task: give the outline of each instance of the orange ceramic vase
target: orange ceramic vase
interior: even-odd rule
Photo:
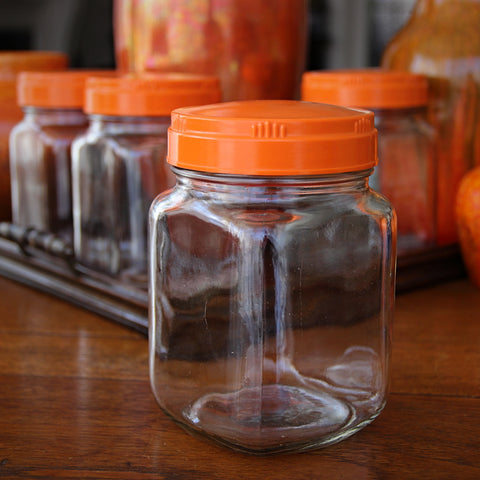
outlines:
[[[382,61],[382,66],[396,70],[410,71],[427,75],[430,83],[429,119],[438,132],[437,150],[438,166],[437,229],[437,244],[444,245],[455,243],[458,239],[455,218],[455,198],[462,177],[475,165],[480,163],[480,0],[418,0],[409,21],[387,46]]]
[[[215,75],[220,78],[224,100],[267,99],[290,99],[298,96],[301,75],[305,67],[307,0],[114,0],[114,32],[117,67],[122,71],[137,71],[178,72]]]

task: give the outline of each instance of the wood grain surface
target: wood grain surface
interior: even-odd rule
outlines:
[[[393,344],[391,389],[386,409],[371,425],[339,444],[308,453],[259,457],[236,453],[185,433],[161,412],[154,400],[148,381],[148,347],[146,338],[139,333],[61,301],[0,277],[0,479],[163,479],[167,480],[296,479],[480,479],[480,291],[463,279],[397,296]]]

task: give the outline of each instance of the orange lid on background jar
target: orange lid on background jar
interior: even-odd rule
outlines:
[[[17,94],[18,104],[21,106],[44,107],[49,108],[83,108],[85,100],[85,86],[87,78],[96,75],[113,75],[114,73],[108,70],[103,71],[99,70],[71,70],[67,71],[43,72],[23,72],[19,74],[17,82]]]
[[[66,70],[68,63],[68,59],[67,55],[57,52],[29,51],[0,51],[0,100],[7,100],[13,102],[13,107],[16,108],[16,84],[17,76],[20,72],[25,71]]]
[[[68,56],[60,52],[36,51],[4,51],[0,53],[0,79],[15,79],[17,73],[24,71],[62,70],[67,68],[68,62]]]
[[[182,74],[170,74],[153,74],[127,75],[114,78],[91,78],[87,79],[85,113],[93,114],[119,116],[170,116],[172,109],[192,105],[200,105],[219,102],[221,98],[220,80],[214,76]]]
[[[259,100],[227,103],[177,109],[172,112],[172,122],[168,135],[168,162],[176,167],[206,172],[240,175],[282,176],[330,174],[372,169],[377,164],[377,132],[374,126],[374,116],[372,112],[322,104],[294,101]]]
[[[379,109],[412,108],[426,105],[428,98],[428,85],[427,78],[423,75],[406,72],[397,72],[376,68],[361,69],[333,70],[305,72],[302,77],[301,93],[302,100],[355,107]]]

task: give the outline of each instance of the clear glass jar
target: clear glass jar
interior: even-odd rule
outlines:
[[[169,140],[169,160],[178,179],[174,189],[158,197],[150,209],[150,374],[152,389],[161,408],[181,426],[235,449],[256,454],[302,450],[331,444],[349,436],[373,420],[385,406],[388,384],[390,329],[393,314],[396,234],[395,214],[388,201],[368,187],[368,177],[376,160],[376,133],[371,112],[301,102],[261,101],[232,103],[173,111]]]
[[[73,139],[87,128],[88,120],[83,112],[84,86],[88,72],[23,72],[18,77],[18,101],[24,111],[24,118],[12,130],[9,139],[12,201],[12,219],[14,223],[54,234],[69,242],[72,240],[71,159],[70,150]]]
[[[61,53],[52,52],[24,51],[1,51],[0,56],[0,221],[11,220],[11,194],[9,162],[9,136],[12,128],[23,119],[23,114],[21,107],[17,104],[16,85],[17,76],[20,71],[39,70],[62,70],[66,68],[68,61],[67,56]]]
[[[169,0],[114,0],[114,29],[117,66],[122,71],[132,71],[183,72],[215,75],[220,77],[224,100],[297,98],[301,75],[305,67],[308,4],[307,0],[270,0],[266,2],[255,0],[209,0],[191,1],[181,0],[173,2]]]
[[[217,102],[221,96],[218,80],[213,77],[170,75],[156,76],[133,76],[113,78],[92,78],[88,80],[86,94],[86,110],[89,114],[90,124],[88,131],[76,139],[72,147],[73,166],[72,171],[74,215],[74,251],[76,259],[94,274],[99,273],[116,279],[126,285],[143,288],[147,288],[147,226],[148,210],[153,199],[160,193],[174,184],[174,178],[165,160],[167,130],[170,125],[170,111],[177,106]]]
[[[437,173],[435,132],[427,117],[428,83],[424,75],[373,69],[360,69],[310,72],[304,73],[302,81],[302,100],[329,103],[350,107],[365,108],[373,111],[375,115],[375,124],[378,131],[378,148],[379,162],[370,180],[371,186],[389,199],[395,208],[398,219],[398,250],[400,255],[430,247],[436,244],[436,183]]]
[[[405,26],[392,39],[385,49],[381,64],[386,68],[398,71],[408,71],[426,75],[429,81],[430,93],[428,108],[429,119],[437,132],[438,172],[437,191],[437,243],[441,245],[453,244],[458,241],[455,217],[455,202],[456,194],[463,176],[474,166],[480,164],[480,55],[480,0],[417,0],[411,17]]]

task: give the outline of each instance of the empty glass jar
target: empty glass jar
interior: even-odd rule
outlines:
[[[150,210],[150,373],[152,389],[161,408],[183,427],[238,450],[259,454],[302,450],[326,445],[339,441],[371,422],[385,406],[388,381],[390,333],[394,299],[396,220],[390,202],[370,189],[367,180],[376,162],[376,135],[373,113],[334,106],[288,101],[247,101],[175,110],[172,115],[168,158],[178,179],[175,188],[157,197]]]
[[[378,131],[378,148],[379,162],[370,180],[372,187],[383,194],[392,202],[398,217],[398,253],[406,253],[431,247],[436,243],[436,180],[437,176],[434,129],[427,119],[428,83],[424,75],[370,68],[346,70],[316,71],[304,73],[302,81],[302,100],[320,102],[372,110],[375,114],[375,124]]]
[[[170,113],[175,107],[216,102],[220,99],[219,81],[214,77],[175,74],[160,75],[130,76],[90,78],[87,83],[85,111],[89,114],[90,128],[72,144],[72,169],[74,220],[74,250],[77,261],[84,265],[90,272],[105,275],[108,280],[114,278],[126,286],[147,288],[147,222],[149,205],[157,195],[174,184],[174,178],[165,160],[167,130],[170,124]]]
[[[24,119],[14,127],[10,135],[10,160],[13,222],[21,226],[30,227],[54,234],[69,242],[72,240],[71,144],[74,138],[87,128],[88,121],[83,111],[85,80],[90,73],[83,71],[68,71],[64,72],[23,72],[18,77],[18,101],[24,111]]]

